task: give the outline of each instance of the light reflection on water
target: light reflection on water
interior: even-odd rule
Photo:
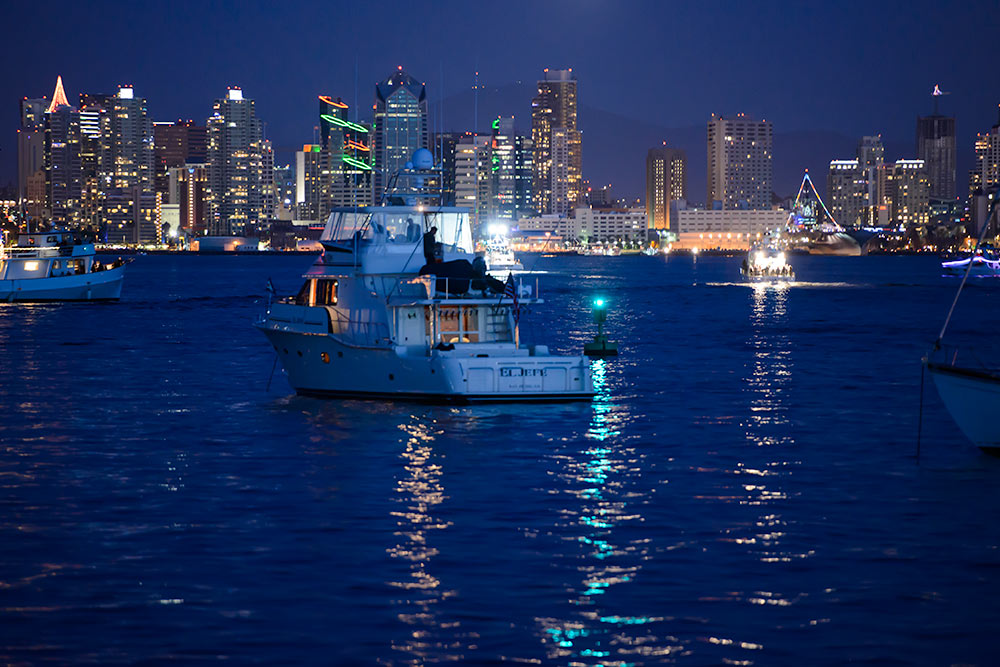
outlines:
[[[647,537],[628,537],[621,533],[643,523],[641,506],[646,497],[632,485],[641,474],[643,455],[624,443],[621,433],[633,417],[627,407],[613,400],[605,359],[591,362],[595,393],[590,424],[577,450],[558,457],[562,467],[557,477],[563,484],[562,492],[576,499],[576,510],[569,504],[561,511],[565,517],[556,527],[567,543],[575,542],[575,571],[581,576],[577,582],[567,582],[568,603],[577,609],[566,618],[538,618],[548,660],[566,660],[575,665],[629,665],[654,656],[666,656],[683,649],[676,638],[655,637],[647,626],[664,619],[630,610],[615,609],[615,603],[605,601],[618,587],[635,585],[643,563],[651,558],[651,540]]]
[[[398,529],[393,534],[399,541],[387,551],[391,558],[400,560],[407,566],[407,578],[386,583],[398,590],[401,596],[392,602],[398,606],[397,617],[406,627],[405,638],[392,642],[393,649],[405,655],[407,664],[422,664],[428,661],[458,661],[464,658],[457,643],[442,637],[443,632],[456,633],[459,623],[445,623],[441,618],[441,604],[458,593],[454,590],[447,589],[434,573],[433,562],[438,555],[439,532],[453,525],[434,516],[434,510],[447,497],[441,481],[442,468],[432,448],[433,442],[440,432],[435,425],[413,416],[410,421],[399,426],[406,436],[400,457],[405,472],[397,481],[394,500],[401,508],[391,512]]]

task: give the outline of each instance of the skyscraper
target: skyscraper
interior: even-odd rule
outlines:
[[[331,209],[337,207],[366,206],[372,203],[372,178],[374,174],[372,159],[372,128],[364,123],[349,121],[349,106],[340,99],[319,95],[320,113],[321,143],[326,178],[323,185],[318,210],[319,220],[326,221]]]
[[[209,234],[220,236],[257,234],[267,218],[264,209],[263,189],[268,185],[264,182],[263,153],[264,149],[261,122],[257,119],[253,100],[245,99],[240,87],[230,87],[225,97],[215,102],[213,115],[207,120],[208,158],[211,198]]]
[[[46,175],[47,201],[50,218],[55,225],[62,227],[75,227],[79,222],[81,187],[80,136],[80,114],[76,107],[69,106],[62,94],[62,103],[54,101],[46,113],[45,146],[44,166]],[[61,79],[56,93],[62,93]]]
[[[648,150],[646,162],[646,198],[647,224],[650,229],[670,230],[674,228],[670,215],[670,202],[686,198],[686,155],[683,150],[663,147]]]
[[[394,175],[409,161],[418,148],[428,148],[428,106],[425,86],[404,71],[401,66],[398,71],[376,84],[374,110],[375,114],[374,169],[375,174],[373,199],[377,204],[381,199],[387,186],[392,180]]]
[[[1000,185],[1000,106],[998,106],[998,121],[988,132],[978,134],[974,145],[975,157],[974,167],[970,175],[970,196],[978,190],[987,191]]]
[[[534,154],[533,163],[533,187],[534,207],[538,212],[567,214],[583,201],[582,178],[582,137],[577,127],[577,82],[571,70],[552,70],[546,69],[542,80],[538,81],[538,94],[532,101],[532,137]]]
[[[866,223],[864,218],[868,208],[867,199],[867,182],[864,171],[859,167],[859,159],[851,160],[834,160],[830,161],[827,183],[827,197],[830,212],[837,223],[848,227]]]
[[[169,177],[170,169],[181,167],[188,164],[204,165],[207,161],[207,127],[196,125],[193,120],[178,120],[173,122],[157,122],[153,123],[154,141],[155,190],[170,199]],[[169,201],[165,203],[179,203]]]
[[[487,166],[489,162],[489,136],[476,136],[468,132],[457,145],[455,160],[455,185],[457,206],[468,208],[474,237],[478,236],[480,228],[485,221],[488,213],[489,179],[487,175]]]
[[[926,166],[931,198],[941,200],[954,200],[956,193],[956,149],[955,118],[940,115],[935,112],[932,116],[917,117],[916,132],[916,149],[918,158],[924,161]]]
[[[435,163],[439,165],[442,171],[441,198],[441,206],[456,206],[456,153],[457,147],[464,137],[463,133],[451,132],[436,133],[432,138],[432,149],[435,154]]]
[[[772,177],[772,125],[766,121],[754,121],[742,113],[735,118],[728,119],[713,115],[708,124],[707,141],[707,204],[710,208],[718,201],[724,210],[747,208],[753,210],[771,209]]]
[[[17,134],[18,162],[18,200],[28,218],[40,218],[43,214],[46,205],[45,170],[45,111],[49,104],[47,99],[43,98],[30,99],[25,97],[21,102],[21,124]],[[29,195],[29,181],[33,184]]]
[[[530,215],[532,209],[533,153],[532,139],[516,133],[513,116],[509,118],[497,118],[493,123],[488,149],[489,155],[489,179],[490,187],[488,203],[488,219],[492,222],[502,221],[515,222],[522,216]]]

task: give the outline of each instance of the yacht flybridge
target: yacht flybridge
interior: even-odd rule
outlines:
[[[474,257],[467,208],[401,205],[343,209],[333,211],[321,238],[324,251],[304,275],[305,281],[297,296],[274,301],[257,325],[273,346],[293,388],[299,394],[326,397],[400,398],[451,402],[496,401],[559,401],[589,399],[594,396],[589,365],[583,356],[552,356],[545,345],[521,346],[517,332],[520,307],[540,303],[535,286],[515,284],[512,277],[505,284],[487,275],[482,260]]]

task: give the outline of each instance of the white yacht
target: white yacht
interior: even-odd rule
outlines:
[[[446,402],[587,400],[594,396],[589,364],[583,356],[552,356],[545,345],[521,345],[518,333],[519,308],[541,302],[533,286],[505,284],[486,275],[481,259],[473,269],[473,247],[466,208],[400,205],[337,210],[332,213],[321,238],[324,251],[304,275],[305,281],[297,296],[273,302],[257,325],[273,346],[293,388],[298,394],[328,397],[397,398]]]
[[[95,249],[93,244],[82,240],[77,234],[67,231],[51,231],[42,233],[20,234],[16,245],[8,247],[0,246],[0,301],[22,302],[93,300],[114,300],[120,297],[125,264],[119,260],[111,264],[104,264],[95,259]]]

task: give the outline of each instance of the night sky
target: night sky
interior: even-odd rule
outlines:
[[[931,90],[936,83],[952,94],[942,99],[942,110],[958,117],[958,192],[964,192],[975,134],[998,122],[1000,2],[734,2],[698,3],[591,0],[493,3],[448,0],[439,2],[138,2],[6,2],[0,145],[0,184],[16,180],[16,133],[20,97],[49,96],[60,73],[72,103],[80,92],[114,91],[120,83],[134,84],[137,96],[147,97],[153,120],[205,119],[228,85],[240,85],[256,105],[282,163],[290,161],[295,146],[312,141],[319,93],[341,96],[353,107],[356,93],[363,118],[370,117],[374,83],[400,65],[427,84],[431,104],[445,100],[443,111],[430,121],[432,129],[469,130],[473,124],[472,89],[476,69],[486,90],[479,98],[479,126],[484,129],[493,115],[514,113],[521,132],[530,132],[530,96],[543,68],[572,68],[579,81],[579,125],[584,133],[584,176],[596,183],[611,182],[620,194],[639,197],[643,188],[645,150],[661,140],[688,149],[691,199],[704,200],[704,126],[710,114],[746,112],[775,123],[775,190],[788,195],[806,166],[825,183],[825,166],[830,158],[850,158],[859,135],[883,133],[889,158],[914,157],[915,116],[932,111]]]

